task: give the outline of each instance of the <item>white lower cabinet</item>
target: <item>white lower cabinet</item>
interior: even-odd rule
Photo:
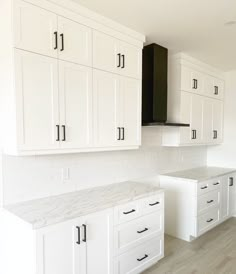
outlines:
[[[64,223],[51,226],[41,229],[36,232],[37,246],[37,259],[38,265],[37,274],[50,274],[54,273],[61,274],[92,274],[96,273],[111,274],[113,269],[112,258],[113,251],[112,240],[113,235],[112,231],[113,227],[112,209],[90,215]]]
[[[165,198],[166,202],[165,207],[165,232],[168,234],[186,241],[190,241],[200,236],[201,235],[227,219],[235,215],[235,210],[236,200],[235,202],[236,189],[234,181],[235,179],[235,173],[229,173],[229,174],[205,181],[201,182],[197,182],[185,180],[178,178],[166,176],[161,176],[161,186],[165,191]]]
[[[31,225],[12,214],[7,211],[0,212],[1,216],[0,236],[4,235],[4,239],[1,237],[0,252],[4,262],[0,264],[0,273],[9,274],[21,273],[28,274],[114,274],[140,273],[144,270],[164,257],[164,193],[161,191],[145,198],[135,200],[127,204],[122,204],[113,208],[110,208],[77,218],[50,225],[50,223],[42,228],[37,228],[33,229]],[[120,216],[126,216],[125,220]]]

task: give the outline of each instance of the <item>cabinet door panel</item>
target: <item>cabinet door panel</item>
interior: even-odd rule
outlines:
[[[92,137],[92,70],[90,68],[61,61],[59,68],[59,82],[60,84],[59,88],[60,92],[60,116],[61,126],[65,125],[65,130],[66,136],[63,136],[64,132],[61,132],[61,140],[65,139],[65,141],[61,141],[61,148],[82,148],[87,147],[91,145]]]
[[[15,6],[14,14],[15,12],[14,21],[14,35],[15,39],[14,43],[16,48],[18,48],[30,51],[49,56],[53,57],[57,57],[57,49],[54,49],[55,45],[56,45],[54,32],[58,31],[57,30],[57,16],[54,14],[45,10],[22,1],[16,1]]]
[[[142,50],[126,43],[120,42],[121,63],[121,65],[120,74],[125,76],[141,79],[142,58]]]
[[[19,138],[19,143],[20,149],[27,150],[38,150],[58,148],[59,142],[56,141],[57,137],[56,126],[59,122],[58,105],[58,63],[55,59],[18,50],[15,50],[16,80],[16,90],[17,114],[17,122]]]
[[[222,187],[222,191],[221,214],[222,220],[224,220],[228,218],[229,216],[229,188],[228,177],[226,176],[221,179]]]
[[[215,133],[215,135],[213,139],[213,143],[221,143],[223,140],[223,102],[218,100],[213,100],[213,130]]]
[[[55,273],[60,274],[71,273],[86,273],[86,244],[81,240],[80,244],[77,243],[79,238],[77,226],[82,230],[82,225],[83,221],[79,219],[56,225],[50,226],[37,232],[37,252],[38,272],[36,273],[43,274],[50,274]]]
[[[191,122],[191,110],[192,98],[192,94],[187,92],[183,92],[182,90],[181,95],[181,102],[180,117],[180,121],[184,123],[190,124]],[[191,128],[189,127],[180,127],[180,143],[183,144],[187,144],[192,142],[191,137]]]
[[[105,211],[94,214],[87,217],[85,223],[87,227],[87,233],[86,252],[87,256],[86,263],[86,274],[92,274],[96,273],[109,274],[113,273],[112,269],[113,267],[113,248],[112,244],[113,240],[113,236],[112,229],[113,229],[112,210]]]
[[[94,70],[93,75],[93,82],[94,96],[93,100],[94,104],[94,119],[95,137],[95,141],[97,146],[106,147],[117,145],[119,144],[118,137],[118,129],[120,121],[119,115],[120,111],[120,90],[119,83],[120,81],[119,76],[110,73]]]
[[[119,41],[116,39],[112,37],[97,31],[93,31],[93,67],[96,68],[107,71],[117,73],[121,70],[118,68],[119,64],[119,60],[118,56],[119,50]]]
[[[200,143],[202,140],[202,122],[203,116],[202,118],[203,112],[203,105],[202,96],[196,95],[192,95],[191,115],[191,129],[192,131],[195,130],[195,139],[193,139],[191,140],[195,143]]]
[[[236,177],[235,174],[231,174],[228,179],[229,180],[228,184],[229,182],[229,215],[230,217],[235,215],[236,211],[236,199],[235,201],[236,194],[236,185],[235,181]]]
[[[59,57],[60,59],[80,64],[84,65],[91,66],[92,62],[92,30],[85,26],[79,24],[66,18],[58,17],[58,33],[59,37],[58,46]]]
[[[121,118],[123,122],[121,123],[124,128],[124,136],[122,136],[122,140],[120,143],[121,146],[137,146],[141,144],[141,81],[122,77],[121,80],[121,112],[122,118]]]
[[[206,143],[211,143],[213,139],[213,110],[212,99],[208,98],[203,98],[203,142]]]

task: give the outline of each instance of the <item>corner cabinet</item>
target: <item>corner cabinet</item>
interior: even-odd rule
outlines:
[[[97,18],[93,21],[94,13],[89,14],[90,20],[80,15],[80,6],[68,0],[68,5],[75,5],[76,12],[72,13],[69,9],[53,4],[40,3],[36,0],[23,1],[15,0],[9,3],[5,0],[4,9],[11,19],[11,23],[6,22],[6,28],[4,50],[10,52],[3,68],[8,64],[8,69],[4,70],[4,76],[2,97],[3,105],[10,106],[2,109],[2,117],[9,117],[9,120],[2,123],[7,136],[3,143],[3,151],[8,154],[19,155],[50,154],[108,150],[137,149],[141,143],[141,79],[143,36],[126,28],[122,34],[123,26],[115,25],[116,31],[97,22]],[[13,34],[11,39],[8,34]]]
[[[162,144],[165,146],[178,146],[201,145],[210,145],[223,143],[223,124],[224,86],[223,73],[215,70],[215,69],[194,59],[182,54],[171,57],[170,59],[169,70],[169,83],[168,106],[168,117],[169,121],[186,123],[190,124],[190,128],[164,128],[163,133]]]

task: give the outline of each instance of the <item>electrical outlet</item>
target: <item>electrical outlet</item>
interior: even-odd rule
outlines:
[[[62,168],[62,181],[65,182],[69,181],[70,177],[70,169],[68,168]]]

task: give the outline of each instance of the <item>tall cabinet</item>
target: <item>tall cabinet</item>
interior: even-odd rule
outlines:
[[[3,49],[9,52],[6,63],[1,64],[2,68],[8,66],[3,76],[1,99],[8,108],[2,108],[3,117],[9,117],[8,121],[2,121],[7,136],[12,136],[4,140],[3,149],[7,154],[20,155],[62,153],[107,150],[130,149],[137,149],[141,143],[141,83],[142,51],[144,36],[121,26],[111,21],[109,26],[105,27],[98,14],[94,22],[94,13],[87,14],[83,18],[83,9],[78,5],[68,0],[67,7],[31,0],[26,1],[18,0],[9,1],[3,0],[4,8],[0,10],[12,19],[2,23],[6,25],[6,31],[3,35],[5,39]],[[13,36],[8,37],[9,31]],[[74,12],[70,11],[73,6]]]
[[[163,145],[170,146],[203,145],[220,144],[223,140],[223,116],[224,94],[224,77],[223,73],[184,54],[178,54],[169,59],[169,67],[168,110],[168,120],[178,122],[191,124],[189,128],[167,128],[163,129]]]

